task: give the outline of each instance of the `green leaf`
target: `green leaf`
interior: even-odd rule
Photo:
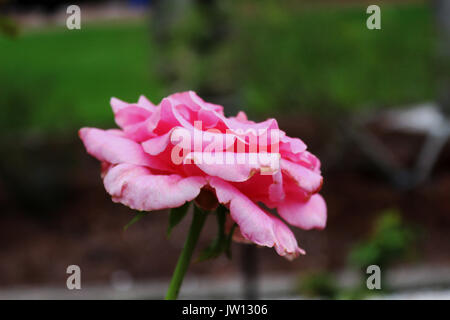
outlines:
[[[221,206],[217,209],[216,214],[218,226],[218,232],[217,236],[209,246],[201,252],[199,256],[196,261],[198,262],[207,260],[212,259],[217,257],[225,251],[229,257],[231,256],[230,249],[230,242],[231,236],[225,234],[226,211],[227,209],[223,206]],[[233,225],[232,232],[235,230]]]
[[[188,209],[190,205],[190,202],[186,202],[183,206],[176,208],[174,208],[170,210],[169,219],[169,225],[167,231],[167,235],[169,238],[173,228],[180,223],[182,219],[186,216]]]
[[[129,223],[124,226],[124,231],[125,231],[132,225],[138,221],[148,213],[146,212],[140,212],[136,214]]]

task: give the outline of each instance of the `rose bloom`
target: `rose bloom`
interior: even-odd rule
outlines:
[[[276,119],[271,119],[258,123],[249,120],[242,111],[235,117],[225,117],[222,106],[206,102],[191,91],[171,95],[163,99],[159,105],[154,105],[142,95],[137,103],[131,104],[112,98],[111,103],[118,129],[103,130],[95,128],[81,128],[79,134],[89,154],[102,161],[102,176],[105,188],[114,201],[140,211],[152,211],[182,206],[185,202],[195,200],[201,206],[209,196],[213,195],[213,203],[226,205],[230,212],[227,219],[236,224],[234,238],[249,241],[261,246],[274,247],[279,255],[292,259],[305,252],[298,245],[293,233],[285,223],[307,230],[315,228],[322,229],[326,226],[326,201],[318,194],[323,182],[320,170],[320,161],[308,151],[306,146],[300,139],[289,137],[279,128]],[[238,161],[239,156],[247,156],[255,152],[255,146],[257,151],[263,150],[277,154],[277,164],[260,161]],[[222,152],[227,158],[237,160],[232,162],[224,161],[199,161],[211,142],[215,140],[214,152]],[[185,139],[201,134],[201,142]],[[275,209],[279,217],[269,212]]]

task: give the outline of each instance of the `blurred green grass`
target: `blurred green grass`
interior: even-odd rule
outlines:
[[[367,30],[366,25],[367,16],[364,5],[332,6],[314,6],[291,9],[287,6],[280,6],[265,0],[256,5],[247,7],[248,14],[241,17],[239,28],[241,33],[237,43],[243,58],[241,72],[243,95],[247,105],[257,110],[269,110],[273,108],[315,111],[344,111],[349,112],[367,106],[389,106],[432,99],[434,91],[433,53],[435,49],[435,39],[431,9],[425,4],[381,5],[381,30]]]
[[[190,73],[201,72],[199,76],[186,75],[197,81],[184,80],[185,90],[205,87],[203,81],[224,91],[237,93],[244,107],[253,114],[267,115],[288,110],[350,112],[366,106],[389,106],[431,99],[434,94],[434,80],[433,63],[434,39],[431,10],[424,4],[382,6],[382,30],[374,31],[366,29],[365,6],[345,6],[341,7],[319,6],[294,8],[262,0],[234,2],[231,12],[231,35],[206,58],[188,60],[185,52],[173,55],[182,60],[173,63],[187,67]],[[83,26],[82,30],[72,31],[61,28],[44,29],[38,32],[24,34],[14,39],[0,38],[0,125],[3,130],[35,129],[45,131],[70,131],[83,126],[109,127],[114,123],[109,104],[110,97],[115,96],[127,101],[136,101],[141,93],[157,103],[170,89],[155,72],[158,55],[150,34],[150,28],[146,20],[117,24],[108,23]],[[205,76],[205,69],[211,76]]]
[[[151,71],[153,49],[149,40],[148,27],[144,21],[123,24],[87,25],[78,31],[70,31],[63,28],[43,30],[33,33],[27,33],[15,39],[0,38],[0,59],[1,63],[0,76],[0,124],[3,129],[13,129],[72,130],[82,126],[110,126],[114,122],[108,100],[114,95],[125,100],[136,101],[141,93],[153,98],[161,98],[161,87]]]

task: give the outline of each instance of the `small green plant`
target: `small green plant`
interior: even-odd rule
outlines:
[[[302,276],[299,283],[298,288],[301,293],[309,297],[320,297],[328,299],[336,298],[339,292],[339,289],[332,274],[326,271],[320,271],[308,273]]]
[[[394,209],[383,211],[376,221],[372,235],[366,240],[357,244],[351,251],[349,255],[349,260],[350,264],[356,267],[365,269],[368,265],[377,265],[381,267],[387,267],[396,261],[405,257],[411,250],[411,244],[414,239],[414,234],[412,229],[405,226],[398,211]]]
[[[371,265],[377,265],[384,270],[390,267],[394,263],[408,256],[412,252],[416,231],[402,221],[400,212],[395,209],[388,209],[380,213],[374,222],[374,227],[372,232],[367,239],[358,243],[350,250],[347,261],[349,268],[356,268],[365,274],[366,268]],[[375,293],[365,287],[365,281],[360,285],[350,288],[343,288],[339,286],[332,273],[324,271],[307,274],[300,278],[300,283],[297,288],[300,293],[309,297],[319,297],[329,299],[361,299],[369,295]],[[383,292],[386,292],[386,285],[383,285]],[[381,292],[377,290],[377,295]]]

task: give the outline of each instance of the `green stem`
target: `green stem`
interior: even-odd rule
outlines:
[[[175,269],[165,298],[167,300],[173,300],[177,299],[180,288],[184,277],[188,267],[202,228],[206,219],[207,214],[195,205],[194,206],[194,213],[189,232],[182,251],[180,255]]]

